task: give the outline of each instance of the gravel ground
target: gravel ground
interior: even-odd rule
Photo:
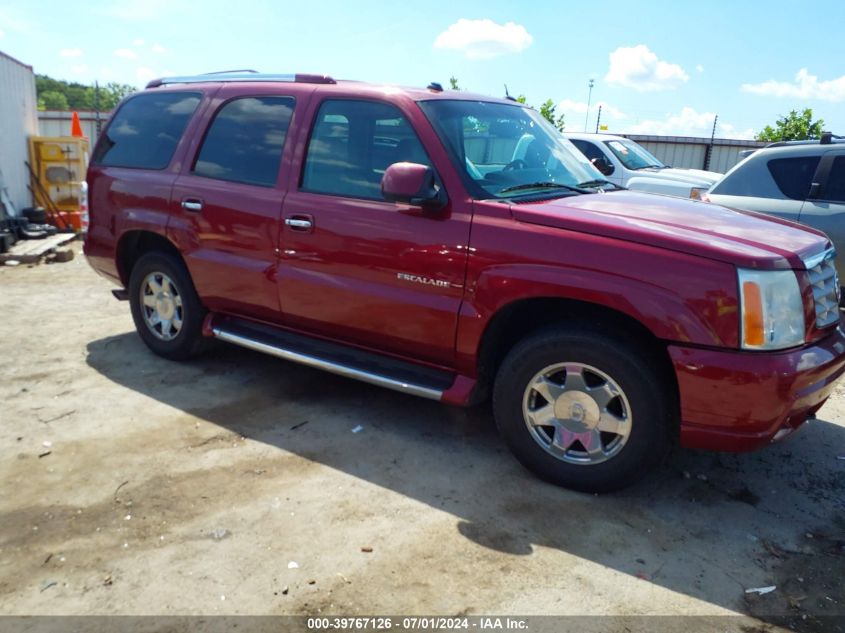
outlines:
[[[781,443],[752,454],[732,455],[679,451],[667,467],[629,490],[606,496],[583,495],[543,484],[521,468],[499,440],[485,409],[467,413],[220,344],[201,360],[179,365],[151,355],[134,332],[127,304],[112,299],[109,284],[95,275],[78,253],[76,259],[62,264],[0,268],[2,422],[0,438],[0,614],[389,614],[746,615],[744,620],[724,620],[744,630],[770,630],[772,622],[800,630],[841,630],[845,613],[845,385],[840,386],[815,420]],[[777,587],[764,595],[746,593],[747,588]]]

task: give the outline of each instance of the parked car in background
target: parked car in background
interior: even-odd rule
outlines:
[[[622,190],[612,185],[536,111],[516,102],[431,87],[416,89],[335,80],[327,76],[231,73],[157,80],[122,102],[99,138],[88,170],[90,222],[84,249],[91,266],[118,286],[115,297],[128,300],[140,339],[155,353],[175,361],[190,358],[216,339],[420,397],[465,407],[489,398],[501,436],[519,460],[544,479],[582,490],[605,491],[628,485],[660,462],[673,442],[696,448],[748,451],[789,435],[824,404],[845,368],[845,335],[839,327],[839,309],[828,310],[832,286],[811,286],[811,268],[818,266],[835,279],[830,241],[818,231],[692,201]]]
[[[673,168],[665,165],[639,144],[624,137],[606,134],[568,133],[564,135],[580,150],[609,181],[629,189],[697,199],[723,176],[719,173],[701,170]]]
[[[821,140],[775,143],[755,152],[728,172],[706,195],[705,200],[725,206],[764,213],[810,226],[825,232],[839,249],[845,249],[845,139],[826,133]],[[845,268],[840,261],[838,265],[841,280]]]

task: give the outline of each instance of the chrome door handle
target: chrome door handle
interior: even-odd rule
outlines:
[[[312,228],[312,222],[306,219],[292,218],[286,218],[284,223],[288,226],[299,229],[308,229]]]
[[[184,200],[181,202],[181,206],[184,210],[194,212],[198,212],[202,211],[203,207],[202,201],[196,200]]]

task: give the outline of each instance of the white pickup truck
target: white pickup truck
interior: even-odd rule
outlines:
[[[723,176],[719,173],[701,170],[672,168],[664,165],[644,148],[632,140],[619,136],[606,134],[568,133],[564,134],[593,164],[609,181],[633,190],[697,199]]]

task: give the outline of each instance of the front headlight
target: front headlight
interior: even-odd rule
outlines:
[[[775,271],[761,271],[746,269],[738,269],[738,277],[740,294],[741,334],[741,344],[744,349],[765,350],[775,350],[797,346],[804,343],[805,331],[804,307],[798,282],[795,272],[791,270]]]

